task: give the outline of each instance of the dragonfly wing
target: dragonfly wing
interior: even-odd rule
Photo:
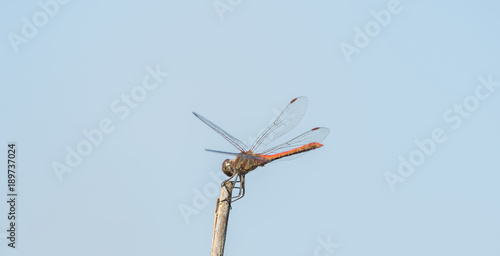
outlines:
[[[205,149],[206,151],[211,152],[223,154],[227,154],[236,156],[240,154],[240,153],[229,152],[216,150],[209,149]]]
[[[324,140],[328,135],[330,131],[328,128],[322,127],[318,127],[320,128],[315,128],[304,133],[294,138],[289,141],[266,150],[259,154],[266,155],[275,155],[301,147],[310,143],[316,142],[318,143]],[[302,155],[306,152],[295,154],[298,155]]]
[[[299,97],[292,100],[285,108],[273,123],[260,134],[252,146],[250,150],[253,152],[257,152],[261,151],[264,146],[275,140],[295,127],[299,123],[303,116],[307,108],[308,103],[308,99],[305,97]]]
[[[203,122],[206,124],[219,134],[229,142],[235,147],[242,152],[248,151],[247,150],[248,146],[247,145],[236,138],[232,136],[221,128],[211,122],[207,119],[200,115],[194,112],[192,113]]]

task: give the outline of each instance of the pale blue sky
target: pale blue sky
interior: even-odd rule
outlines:
[[[225,255],[316,255],[433,255],[500,255],[499,157],[500,153],[500,37],[497,32],[500,22],[498,2],[414,1],[247,1],[243,0],[107,2],[42,0],[5,3],[0,12],[1,85],[3,96],[0,107],[2,159],[5,163],[7,142],[18,143],[18,217],[17,250],[7,247],[7,203],[0,204],[0,255],[209,255],[214,214],[222,163],[226,156],[205,152],[205,148],[234,151],[233,147],[190,113],[196,111],[244,142],[250,142],[296,96],[308,96],[310,105],[300,124],[282,139],[290,138],[316,126],[330,127],[331,133],[323,142],[325,146],[296,159],[271,164],[247,174],[247,196],[233,205],[228,230]],[[67,153],[78,149],[86,155],[80,159]],[[329,251],[321,246],[328,240],[336,246]],[[218,14],[214,3],[229,10]],[[5,166],[0,184],[7,184]],[[181,214],[180,209],[191,209],[192,215]],[[84,134],[93,134],[94,146]],[[341,50],[348,44],[353,54]],[[416,140],[428,148],[419,149]]]

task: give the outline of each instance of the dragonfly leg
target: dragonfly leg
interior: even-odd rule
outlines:
[[[240,177],[240,181],[241,187],[237,196],[233,197],[231,197],[232,201],[230,202],[232,203],[244,197],[245,193],[245,176],[243,175],[239,175]]]
[[[242,180],[241,182],[242,175],[238,174],[237,178],[235,179],[233,189],[235,188],[240,189],[241,189],[242,185]],[[238,183],[240,183],[238,187],[235,185]]]
[[[232,197],[232,190],[230,191],[228,187],[224,184],[228,181],[232,180],[234,177],[234,181],[230,181],[233,183],[233,190],[235,187],[235,184],[238,182],[239,182],[241,183],[241,177],[240,179],[240,174],[239,174],[235,172],[231,177],[227,179],[223,182],[222,182],[221,186],[224,186],[229,194],[231,194],[231,197],[225,199],[220,202],[226,201],[231,202],[234,197]],[[236,187],[237,188],[241,190],[239,187]],[[238,181],[238,177],[240,180]],[[241,194],[241,191],[240,192]]]
[[[239,187],[235,187],[233,188],[237,188],[239,191],[238,195],[236,197],[238,197],[241,195],[242,191],[242,175],[238,174],[238,176],[236,177],[234,185],[236,185],[237,181],[238,183],[239,181],[240,185]],[[231,198],[235,198],[235,197],[231,197]]]
[[[232,201],[230,202],[234,202],[234,198],[238,198],[241,194],[242,193],[241,184],[241,176],[242,176],[241,174],[237,174],[237,176],[236,176],[233,184],[236,185],[236,183],[240,182],[240,187],[233,187],[233,189],[236,188],[239,190],[237,196],[231,196],[231,197],[227,199]]]
[[[237,174],[234,181],[233,180],[233,184],[240,183],[240,187],[232,187],[234,188],[238,188],[238,195],[234,196],[231,196],[231,197],[224,200],[222,201],[227,201],[231,203],[236,201],[240,199],[244,196],[245,192],[245,176],[240,174]],[[232,180],[232,177],[231,178]],[[229,190],[228,191],[229,193]]]

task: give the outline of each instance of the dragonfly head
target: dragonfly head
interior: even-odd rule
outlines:
[[[234,163],[234,159],[226,159],[223,163],[222,165],[222,169],[223,173],[230,177],[232,176],[234,172],[234,167],[233,169]]]

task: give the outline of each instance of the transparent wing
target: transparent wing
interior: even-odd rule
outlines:
[[[240,154],[240,153],[229,152],[216,150],[209,149],[205,149],[206,151],[211,152],[223,154],[227,154],[236,156]]]
[[[305,145],[310,143],[323,141],[328,135],[330,131],[328,128],[322,127],[318,127],[320,128],[315,128],[304,133],[294,138],[289,141],[266,150],[259,154],[266,155],[273,155],[282,153]],[[304,153],[299,153],[300,156]]]
[[[236,138],[232,136],[221,128],[211,122],[202,116],[194,112],[192,113],[203,122],[206,124],[219,134],[229,142],[235,147],[242,152],[248,151],[247,150],[248,146],[247,145]]]
[[[271,142],[275,140],[295,127],[299,123],[303,116],[307,108],[308,103],[308,99],[305,97],[299,97],[292,100],[285,108],[273,123],[260,134],[250,149],[251,151],[256,153],[262,150],[262,148]]]

